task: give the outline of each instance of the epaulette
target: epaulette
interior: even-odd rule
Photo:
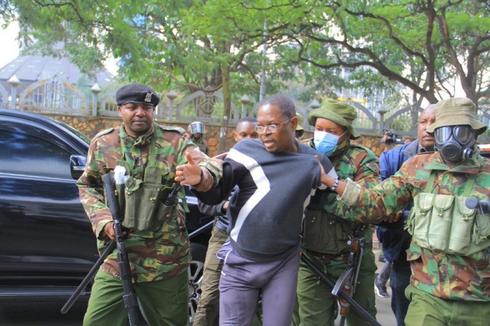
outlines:
[[[162,125],[158,125],[162,130],[167,131],[172,131],[177,132],[182,135],[185,133],[185,129],[181,127],[177,126],[170,126]]]
[[[112,133],[115,129],[114,128],[111,128],[104,130],[96,134],[93,138],[94,139],[98,138],[105,135]]]

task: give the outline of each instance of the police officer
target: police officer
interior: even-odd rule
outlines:
[[[200,121],[194,121],[190,124],[189,124],[187,132],[188,132],[188,136],[193,143],[198,146],[200,150],[204,153],[208,154],[208,148],[206,140],[204,138],[205,131],[204,124]]]
[[[116,94],[119,115],[122,119],[122,126],[105,130],[95,136],[90,145],[85,171],[78,181],[81,202],[89,218],[98,241],[98,248],[101,249],[108,240],[114,239],[114,233],[112,217],[106,205],[102,188],[101,176],[113,170],[117,164],[126,168],[128,179],[126,183],[124,218],[123,225],[129,233],[125,242],[130,262],[133,285],[144,317],[149,325],[186,325],[188,320],[187,305],[187,270],[189,259],[189,244],[185,227],[184,214],[180,206],[167,207],[163,205],[163,200],[154,200],[167,194],[172,186],[175,173],[175,166],[185,162],[185,153],[192,148],[192,143],[183,140],[181,134],[174,129],[161,127],[153,122],[154,110],[159,101],[158,95],[149,87],[139,84],[130,84],[120,88]],[[115,250],[102,265],[96,275],[83,324],[88,326],[99,325],[127,325],[128,319],[123,303],[123,289]]]
[[[295,130],[295,137],[299,140],[303,139],[304,133],[304,129],[303,125],[304,123],[304,119],[303,115],[298,112],[297,111],[296,115],[298,118],[298,123]]]
[[[417,155],[405,162],[397,173],[374,188],[367,189],[351,181],[343,182],[330,177],[323,177],[323,183],[336,189],[344,204],[345,218],[356,221],[359,212],[367,212],[372,222],[379,216],[393,215],[412,200],[414,204],[406,226],[413,239],[406,254],[412,270],[411,284],[405,292],[410,302],[405,322],[406,326],[417,325],[487,325],[490,317],[490,216],[477,209],[466,207],[465,202],[470,196],[486,201],[490,196],[490,160],[481,157],[476,147],[476,138],[488,128],[477,119],[475,104],[467,98],[452,98],[438,103],[436,109],[436,121],[428,127],[428,132],[434,133],[436,153]]]
[[[332,279],[337,279],[347,268],[347,261],[350,251],[348,243],[349,239],[363,237],[368,245],[362,258],[359,277],[354,298],[374,316],[376,314],[373,284],[376,267],[371,247],[371,228],[357,221],[347,222],[341,218],[342,212],[338,207],[335,192],[329,189],[316,192],[305,212],[302,247],[304,254],[314,257],[321,265],[321,269]],[[321,153],[328,156],[335,168],[340,178],[349,178],[361,183],[366,186],[371,186],[379,181],[379,169],[376,155],[370,149],[351,143],[351,140],[359,137],[352,125],[356,117],[356,111],[352,106],[329,99],[324,101],[321,107],[310,112],[308,118],[309,123],[315,127],[313,139],[309,140],[309,145]],[[298,278],[297,293],[300,325],[333,325],[336,318],[337,302],[331,291],[310,268],[301,262]],[[347,317],[350,325],[364,325],[365,321],[351,309]]]

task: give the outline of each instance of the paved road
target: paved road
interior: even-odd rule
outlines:
[[[380,324],[384,326],[396,326],[396,320],[393,313],[391,309],[391,298],[381,298],[377,296],[376,297],[377,319]],[[379,250],[374,250],[377,265],[379,270],[382,264],[378,260]],[[391,296],[391,289],[388,282],[387,286],[388,292]]]

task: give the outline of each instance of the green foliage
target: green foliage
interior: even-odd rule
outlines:
[[[234,102],[244,94],[251,96],[258,93],[260,73],[264,71],[267,76],[268,94],[286,88],[305,101],[315,97],[336,95],[338,89],[362,88],[367,96],[383,91],[394,101],[401,98],[392,95],[404,87],[431,102],[454,95],[450,84],[457,78],[468,97],[477,101],[490,95],[488,76],[490,40],[490,8],[485,2],[469,0],[452,1],[386,0],[361,1],[355,0],[256,0],[252,1],[220,0],[144,0],[68,0],[64,1],[40,0],[12,0],[6,3],[0,1],[0,14],[8,20],[18,18],[21,28],[21,37],[32,50],[69,56],[86,72],[95,71],[110,54],[120,60],[121,72],[126,79],[147,83],[158,89],[178,89],[188,91],[204,89],[220,89],[228,77],[222,71],[229,71],[231,95]],[[350,74],[348,79],[338,73],[342,67]],[[260,51],[266,42],[268,49],[266,56]]]

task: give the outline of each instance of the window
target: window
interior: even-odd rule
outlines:
[[[70,153],[63,148],[45,139],[28,134],[21,128],[17,126],[9,129],[0,129],[0,172],[19,174],[32,175],[46,177],[71,178],[69,161]],[[49,135],[40,133],[40,137]]]

